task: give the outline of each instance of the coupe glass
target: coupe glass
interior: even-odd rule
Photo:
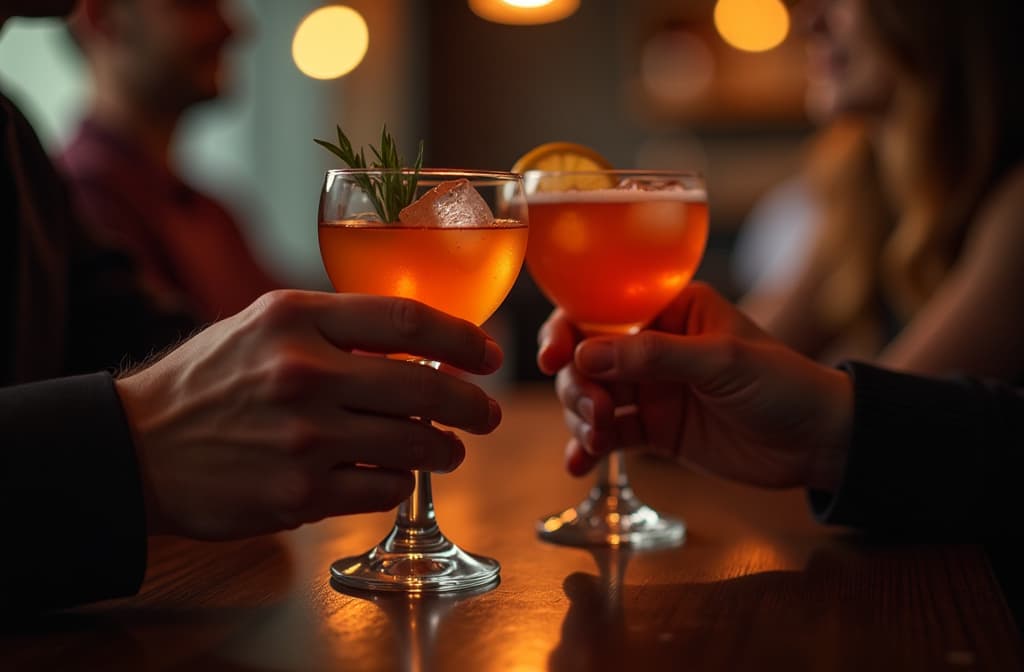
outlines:
[[[327,171],[320,199],[318,230],[322,261],[336,291],[412,298],[479,325],[496,310],[510,290],[520,270],[527,244],[527,211],[521,176],[512,173],[435,169],[385,171],[344,169]],[[464,552],[442,534],[435,519],[429,472],[415,472],[415,488],[410,498],[399,506],[395,527],[377,546],[362,555],[339,559],[331,565],[332,580],[342,587],[373,591],[440,592],[472,590],[496,581],[500,569],[496,560]],[[452,187],[452,181],[466,181],[436,201],[436,207],[406,212],[398,222],[381,222],[366,191],[384,184],[409,186],[416,180],[416,198],[442,184],[441,188],[421,204]],[[491,218],[500,192],[502,203],[501,219]],[[437,369],[440,363],[393,355]]]
[[[708,213],[704,180],[699,174],[683,172],[611,170],[580,172],[528,171],[523,175],[532,223],[526,263],[536,283],[551,301],[562,308],[573,323],[587,336],[636,333],[656,317],[690,280],[700,263],[708,235]],[[622,450],[615,449],[599,465],[597,484],[583,503],[537,521],[537,534],[548,542],[576,546],[664,547],[680,544],[686,534],[683,521],[660,514],[637,498],[628,481]],[[635,412],[635,407],[623,403],[616,413]]]

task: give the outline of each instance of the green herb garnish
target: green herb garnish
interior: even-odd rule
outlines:
[[[424,143],[420,140],[418,153],[411,175],[400,172],[405,160],[399,155],[395,141],[384,124],[381,133],[380,148],[368,145],[375,159],[371,165],[367,165],[364,149],[355,152],[350,141],[340,128],[336,127],[338,139],[338,145],[319,139],[313,139],[316,143],[336,155],[350,168],[380,170],[380,174],[359,174],[352,177],[362,187],[382,221],[386,223],[392,223],[398,221],[399,212],[413,202],[423,159]]]

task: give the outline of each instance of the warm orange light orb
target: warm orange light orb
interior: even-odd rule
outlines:
[[[779,0],[718,0],[715,6],[713,15],[715,27],[725,42],[738,49],[751,52],[767,51],[781,44],[788,34],[790,26],[789,13],[784,3]]]
[[[491,22],[514,25],[532,25],[550,23],[564,19],[572,15],[578,9],[580,0],[469,0],[469,7],[476,15]]]
[[[296,29],[292,44],[293,60],[300,71],[311,78],[325,80],[338,78],[352,71],[362,60],[368,48],[369,36],[366,22],[356,10],[346,6],[336,5],[317,9],[304,18]]]

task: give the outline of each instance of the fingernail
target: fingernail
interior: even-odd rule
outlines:
[[[500,424],[502,413],[500,406],[494,399],[489,399],[488,402],[489,407],[488,412],[488,425],[493,428]]]
[[[547,357],[548,347],[546,340],[540,347],[537,352],[536,361],[538,369],[544,374],[551,375],[555,373],[554,367],[550,366],[546,360]]]
[[[465,457],[466,451],[464,443],[461,440],[454,432],[448,432],[453,441],[454,445],[452,453],[452,461],[445,470],[444,473],[450,473],[460,466]]]
[[[593,451],[594,431],[592,426],[584,423],[580,429],[579,439],[584,449],[587,453],[594,454]]]
[[[484,365],[485,369],[495,370],[500,367],[503,359],[503,354],[501,348],[495,341],[489,339],[485,342]]]
[[[605,342],[584,343],[579,349],[577,355],[577,362],[581,369],[588,373],[601,373],[609,371],[613,369],[615,364],[615,354],[613,345]]]
[[[593,425],[595,420],[595,408],[593,400],[587,397],[583,397],[578,401],[577,408],[577,412],[588,424]]]
[[[567,469],[571,475],[578,477],[586,474],[589,469],[589,461],[582,451],[578,451],[571,454],[567,463]]]

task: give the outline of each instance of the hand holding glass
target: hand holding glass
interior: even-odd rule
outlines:
[[[704,180],[694,173],[608,170],[579,172],[526,171],[524,177],[532,224],[526,264],[539,287],[585,335],[636,333],[656,317],[691,279],[702,257],[708,234],[708,215]],[[585,502],[537,521],[537,533],[545,540],[565,545],[652,547],[680,544],[686,531],[682,521],[659,514],[636,497],[629,483],[621,450],[614,450],[600,464],[598,482]],[[636,409],[625,403],[618,411],[629,413]]]

